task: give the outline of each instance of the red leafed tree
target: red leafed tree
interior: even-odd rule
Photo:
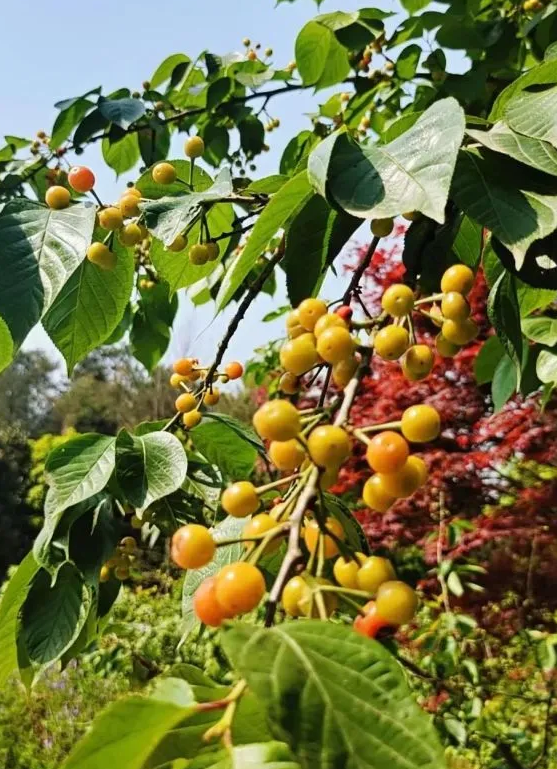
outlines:
[[[551,402],[542,414],[538,397],[515,398],[495,414],[487,387],[478,387],[474,375],[474,359],[490,331],[486,315],[487,286],[480,270],[470,297],[472,316],[482,329],[479,339],[448,360],[437,356],[433,371],[425,380],[413,383],[405,378],[399,365],[374,358],[372,374],[363,381],[362,390],[351,412],[354,425],[361,426],[399,419],[404,409],[416,403],[431,403],[442,417],[442,434],[434,445],[415,447],[429,467],[429,482],[410,498],[398,500],[385,515],[357,506],[357,514],[372,547],[398,551],[415,543],[422,548],[427,566],[436,564],[441,543],[443,557],[463,561],[472,558],[488,567],[488,575],[480,579],[492,598],[498,598],[508,589],[557,602],[554,586],[557,575],[557,483],[548,465],[557,465],[557,411]],[[367,279],[361,298],[370,312],[378,312],[380,297],[387,286],[404,278],[404,269],[400,257],[400,236],[389,250],[377,249],[366,275]],[[333,492],[345,494],[361,507],[360,491],[370,472],[363,444],[357,444],[350,462],[343,468]],[[417,339],[433,345],[437,329],[426,317],[416,325]],[[347,269],[358,263],[367,249],[358,248]],[[451,535],[463,520],[473,524],[460,526],[460,537]]]

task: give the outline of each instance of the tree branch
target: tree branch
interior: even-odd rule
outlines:
[[[265,626],[270,627],[273,622],[278,602],[285,584],[292,570],[303,556],[299,543],[301,526],[304,514],[313,497],[317,494],[319,479],[319,469],[314,466],[309,475],[305,486],[299,497],[292,513],[289,518],[291,526],[289,535],[288,548],[270,593],[266,609]],[[361,378],[368,367],[368,361],[364,360],[345,389],[343,399],[334,421],[335,426],[344,426],[348,420],[351,408],[357,393]]]
[[[363,275],[370,264],[374,253],[381,238],[374,236],[365,255],[360,264],[356,269],[344,294],[342,300],[343,304],[348,304],[353,294],[356,290]]]

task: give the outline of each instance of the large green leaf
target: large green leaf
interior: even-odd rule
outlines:
[[[212,750],[205,752],[188,765],[188,769],[300,769],[300,765],[292,754],[287,745],[281,742],[272,741],[243,745],[237,745],[228,750],[216,745]]]
[[[519,279],[517,279],[517,292],[521,317],[525,318],[533,312],[541,308],[545,308],[557,300],[557,292],[553,289],[535,288],[528,285]]]
[[[489,120],[494,122],[505,118],[506,109],[511,102],[516,98],[527,88],[531,86],[548,84],[552,85],[557,84],[557,62],[554,58],[531,68],[520,77],[516,79],[500,93],[496,100],[489,116]]]
[[[86,249],[91,242],[96,212],[95,206],[91,204],[77,204],[57,212],[29,200],[13,200],[5,205],[0,214],[0,271],[3,277],[0,283],[0,314],[7,325],[16,348],[21,344],[31,329],[49,308],[68,279],[84,258]]]
[[[60,568],[55,584],[51,586],[51,578],[48,572],[41,569],[34,579],[22,609],[22,637],[27,654],[32,662],[43,664],[59,659],[62,655],[75,641],[82,629],[91,608],[92,595],[91,590],[84,582],[80,573],[72,564],[66,563]]]
[[[43,320],[43,326],[56,346],[65,358],[69,376],[74,366],[90,352],[108,339],[121,320],[129,300],[133,284],[134,262],[132,251],[115,242],[113,248],[117,255],[116,267],[112,270],[104,270],[93,264],[87,259],[83,260],[64,286]]]
[[[308,169],[310,180],[318,192],[331,198],[348,213],[361,218],[380,218],[398,215],[404,211],[418,210],[440,223],[444,222],[446,204],[455,164],[464,133],[464,112],[454,98],[448,98],[437,102],[422,114],[415,124],[399,137],[385,145],[359,145],[349,139],[345,133],[335,134],[322,142],[310,155]]]
[[[517,380],[518,370],[515,361],[505,353],[499,361],[493,375],[491,393],[495,410],[499,411],[514,394],[517,388]]]
[[[175,491],[180,487],[186,477],[187,467],[187,457],[182,445],[177,437],[167,432],[158,431],[139,436],[133,435],[124,429],[119,432],[116,441],[116,479],[129,502],[142,511],[155,501]]]
[[[190,58],[184,54],[180,53],[173,54],[164,59],[154,72],[150,79],[150,83],[151,89],[155,89],[171,78],[174,72],[179,65],[186,65],[190,63]]]
[[[208,204],[224,199],[231,195],[233,191],[229,168],[224,168],[217,177],[213,185],[207,190],[174,197],[168,196],[155,201],[139,204],[145,216],[145,223],[150,232],[167,246],[172,244],[175,239],[197,221]]]
[[[271,728],[277,738],[288,743],[304,769],[382,769],[386,766],[396,769],[442,769],[445,765],[441,744],[430,720],[415,702],[398,663],[378,642],[360,636],[346,626],[307,620],[266,629],[235,623],[225,628],[223,635],[224,648],[233,665],[247,681],[248,685],[266,708]]]
[[[548,384],[555,384],[557,381],[557,355],[550,350],[541,350],[536,365],[536,372],[541,382]]]
[[[134,695],[114,703],[101,713],[85,736],[75,747],[63,765],[63,769],[100,769],[100,767],[118,767],[118,769],[142,769],[149,757],[168,731],[172,729],[194,711],[194,706],[184,706],[174,698],[168,700],[152,697],[145,697]]]
[[[60,514],[67,508],[93,496],[105,487],[113,471],[115,463],[115,441],[113,437],[87,432],[72,439],[52,450],[47,458],[45,469],[46,480],[49,485],[45,503],[45,515]]]
[[[505,108],[504,119],[513,130],[528,137],[534,138],[545,141],[554,146],[557,144],[557,126],[554,119],[555,112],[557,108],[557,85],[543,90],[533,92],[523,91],[509,102]]]
[[[509,272],[503,271],[493,286],[489,294],[487,306],[488,317],[507,353],[519,367],[522,357],[522,335],[520,313],[516,288],[516,278]]]
[[[516,160],[546,173],[557,176],[557,150],[549,143],[540,139],[529,137],[516,132],[503,122],[498,122],[489,131],[471,130],[466,131],[469,135],[488,149],[508,155]]]
[[[114,99],[106,99],[101,97],[98,103],[98,107],[101,114],[104,118],[117,125],[124,130],[128,130],[129,126],[145,114],[145,105],[143,101],[139,99],[128,98]]]
[[[193,265],[188,256],[188,246],[181,252],[176,253],[165,248],[160,240],[154,239],[151,248],[150,257],[158,273],[169,285],[172,294],[181,288],[191,286],[211,274],[220,263],[220,259],[226,252],[230,241],[229,237],[220,238],[221,234],[232,232],[235,216],[232,204],[220,203],[211,206],[206,218],[208,228],[212,238],[218,238],[220,256],[218,260],[208,262],[204,265]],[[200,226],[199,221],[188,231],[188,243],[192,244],[198,241]]]
[[[150,372],[156,367],[169,345],[171,328],[177,311],[178,304],[177,295],[170,297],[167,283],[159,282],[148,288],[140,288],[140,301],[135,312],[130,333],[130,343],[133,354],[144,366]]]
[[[522,319],[522,329],[525,336],[529,339],[538,343],[546,345],[550,347],[557,345],[557,319],[545,316]]]
[[[140,154],[137,133],[126,133],[115,135],[112,132],[102,140],[102,151],[103,157],[108,166],[114,170],[118,176],[127,171],[131,170],[139,160]]]
[[[342,248],[360,224],[359,219],[333,209],[321,196],[313,195],[292,221],[286,233],[286,246],[282,265],[286,273],[288,296],[293,306],[297,306],[301,301],[315,293],[318,289],[326,267],[338,256]]]
[[[265,250],[270,240],[305,204],[313,194],[308,179],[305,169],[295,176],[280,189],[271,199],[259,217],[253,229],[245,247],[239,257],[228,270],[223,281],[217,297],[217,305],[220,310],[231,300],[239,287],[243,283],[259,257]]]
[[[55,106],[61,110],[55,121],[51,134],[49,146],[56,150],[70,135],[73,129],[90,109],[96,105],[86,97],[100,93],[101,87],[92,90],[80,97],[70,98],[57,103]]]
[[[406,80],[410,80],[415,76],[421,54],[422,54],[422,48],[416,44],[411,44],[402,50],[396,61],[396,72],[399,77]]]
[[[467,216],[463,216],[461,220],[459,228],[452,246],[452,250],[460,262],[464,263],[475,270],[480,261],[482,250],[482,227]]]
[[[340,82],[348,75],[350,68],[347,49],[343,47],[337,39],[333,30],[312,19],[305,25],[297,36],[295,47],[295,53],[298,70],[305,85],[314,85],[318,88],[324,88]]]
[[[235,420],[232,425],[229,418],[223,419],[206,419],[189,433],[196,449],[211,463],[217,466],[224,476],[237,480],[248,478],[253,470],[258,451],[250,434],[243,434],[238,430],[243,426]]]
[[[237,543],[218,547],[214,559],[207,565],[199,569],[187,570],[182,589],[182,615],[184,623],[183,639],[187,636],[198,622],[193,610],[193,597],[200,584],[207,578],[214,575],[225,566],[238,561],[244,551],[243,544]],[[213,539],[217,542],[223,540],[240,539],[245,524],[245,520],[229,516],[215,526],[212,530]]]
[[[18,648],[18,635],[20,627],[20,612],[28,594],[33,579],[39,568],[31,552],[29,553],[19,565],[16,571],[10,579],[4,591],[0,604],[0,687],[4,687],[7,680],[20,666],[20,652]]]
[[[549,178],[485,150],[481,152],[471,151],[460,151],[453,182],[452,194],[458,206],[473,219],[489,229],[513,254],[517,270],[522,266],[528,248],[533,242],[550,234],[557,225],[557,196],[546,183]]]

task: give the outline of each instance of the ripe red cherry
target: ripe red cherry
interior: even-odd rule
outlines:
[[[71,187],[76,191],[82,193],[88,192],[94,187],[95,181],[95,176],[89,168],[84,166],[73,166],[68,173],[68,181]]]
[[[339,315],[346,323],[349,323],[352,317],[353,312],[350,306],[346,305],[341,305],[335,310],[335,314]]]
[[[356,616],[353,624],[354,630],[360,634],[369,638],[374,638],[380,630],[389,624],[382,618],[378,616],[375,603],[374,601],[370,601],[365,605],[364,609],[366,612],[365,616],[360,615]]]

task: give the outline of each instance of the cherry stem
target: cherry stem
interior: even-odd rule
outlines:
[[[256,491],[258,495],[270,490],[277,488],[284,485],[287,485],[301,477],[301,473],[295,473],[291,475],[277,480],[264,485],[257,488]]]
[[[400,429],[402,424],[400,420],[381,424],[371,425],[358,428],[358,432],[364,433],[371,432],[375,432],[392,429]],[[356,432],[353,430],[354,434]]]

